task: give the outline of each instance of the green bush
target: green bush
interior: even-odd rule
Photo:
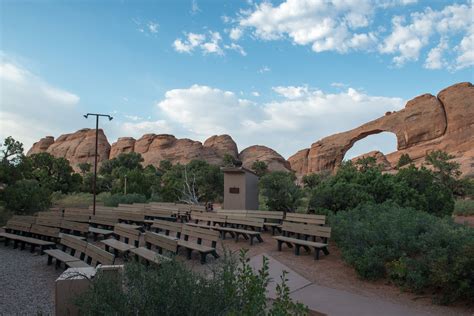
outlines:
[[[469,216],[474,216],[474,200],[456,200],[454,210],[454,214],[456,215]]]
[[[64,194],[58,191],[52,193],[51,197],[52,205],[59,207],[68,208],[87,208],[88,206],[92,205],[93,201],[93,194],[80,192],[74,193]],[[102,192],[96,196],[96,202],[99,204],[103,204],[105,199],[110,198],[110,193],[106,192]]]
[[[15,183],[7,187],[4,192],[5,208],[17,214],[31,214],[38,211],[46,210],[51,204],[50,192],[45,188],[40,186],[37,180],[20,180]]]
[[[474,232],[471,228],[453,223],[450,218],[441,219],[426,213],[417,211],[410,208],[403,208],[391,203],[361,205],[353,210],[340,212],[330,218],[330,223],[333,230],[333,237],[341,251],[344,259],[355,268],[358,274],[363,278],[373,280],[386,277],[402,288],[416,292],[433,294],[436,300],[441,303],[449,303],[458,300],[474,300]]]
[[[269,282],[268,267],[268,260],[264,260],[263,268],[256,273],[252,271],[246,258],[245,252],[241,252],[240,265],[226,255],[221,264],[207,277],[196,273],[192,271],[181,263],[173,260],[167,263],[163,263],[159,268],[133,263],[126,264],[124,273],[122,278],[113,277],[108,274],[99,274],[95,277],[89,290],[79,297],[76,303],[83,315],[216,315],[306,315],[308,311],[305,306],[291,301],[288,288],[284,280],[280,286],[278,292],[278,297],[273,306],[268,306],[265,294],[266,286]]]
[[[121,194],[113,194],[103,199],[104,206],[117,207],[119,203],[120,204],[146,203],[147,202],[147,198],[143,195],[139,194],[129,194],[125,195]]]
[[[292,173],[281,171],[276,171],[261,177],[260,184],[261,193],[264,198],[267,205],[268,209],[273,211],[294,212],[300,204],[303,193],[300,187],[295,184],[296,176]]]

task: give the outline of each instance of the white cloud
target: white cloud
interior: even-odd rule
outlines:
[[[236,41],[240,39],[242,35],[243,34],[242,29],[237,27],[238,28],[232,28],[229,33],[229,37],[233,40]]]
[[[467,34],[455,48],[455,50],[458,54],[455,63],[455,68],[460,69],[468,67],[474,65],[474,26],[471,26],[470,32]]]
[[[344,53],[350,50],[367,49],[375,44],[376,38],[374,33],[366,33],[357,31],[370,25],[374,9],[373,4],[368,1],[361,0],[347,1],[308,1],[288,0],[275,7],[267,1],[255,6],[255,10],[243,14],[239,22],[240,28],[251,28],[255,37],[265,40],[274,40],[288,38],[296,45],[310,45],[315,52],[334,51]]]
[[[188,137],[202,141],[211,135],[226,133],[230,134],[238,144],[240,149],[256,144],[266,145],[276,150],[286,157],[305,147],[309,147],[314,141],[326,136],[353,128],[383,115],[388,111],[398,110],[404,106],[403,100],[399,98],[376,96],[372,96],[352,88],[333,94],[308,87],[278,87],[280,92],[288,92],[283,100],[259,104],[245,99],[240,99],[234,92],[222,90],[208,86],[194,85],[186,89],[176,89],[166,92],[164,99],[156,104],[174,131],[180,130],[180,137]],[[298,98],[293,98],[296,91],[303,91]]]
[[[260,96],[260,93],[257,91],[253,91],[251,94],[253,95],[251,96],[258,97]]]
[[[473,9],[472,2],[469,4],[454,4],[446,7],[438,11],[428,8],[421,12],[415,12],[410,15],[409,22],[405,17],[397,16],[392,19],[392,32],[379,46],[380,53],[396,55],[392,59],[396,66],[401,66],[410,61],[418,61],[423,48],[428,47],[434,37],[441,37],[441,45],[431,50],[428,54],[428,59],[425,64],[429,69],[432,66],[437,67],[438,65],[436,58],[441,59],[442,52],[450,48],[446,39],[461,34],[467,34],[474,26],[474,22],[472,16]],[[458,62],[458,68],[466,67],[467,65]],[[458,58],[466,51],[460,48]]]
[[[229,50],[233,50],[236,51],[243,56],[246,56],[247,54],[243,47],[237,44],[233,43],[229,44],[231,45],[225,45],[224,48]]]
[[[198,13],[201,12],[201,9],[200,9],[196,0],[193,0],[191,6],[191,14],[193,14],[193,15]]]
[[[158,134],[170,133],[172,130],[171,128],[165,120],[149,121],[139,121],[134,120],[134,122],[121,122],[116,125],[116,128],[120,130],[113,133],[120,133],[119,137],[125,136],[138,138],[145,134],[153,133]]]
[[[262,74],[268,72],[272,71],[271,70],[268,66],[265,66],[261,67],[258,71],[258,73]]]
[[[303,97],[308,95],[309,91],[308,87],[306,86],[278,86],[276,87],[272,87],[272,91],[273,90],[280,95],[286,98],[291,99],[295,99]]]
[[[195,49],[200,48],[203,54],[212,54],[223,55],[224,53],[220,45],[222,38],[219,32],[213,32],[211,31],[207,34],[189,33],[185,33],[187,39],[183,40],[180,38],[175,40],[173,44],[176,51],[182,53],[192,53]]]
[[[149,21],[151,22],[148,22],[147,26],[150,33],[154,33],[152,34],[158,33],[159,28],[159,24],[155,22]]]
[[[444,68],[447,64],[446,60],[443,57],[443,56],[445,52],[448,48],[448,44],[446,39],[441,39],[439,44],[435,47],[430,50],[428,54],[428,56],[425,62],[424,67],[428,69],[440,69]]]
[[[63,132],[75,127],[80,128],[84,122],[78,106],[80,99],[78,95],[54,86],[41,78],[33,74],[23,67],[7,60],[7,58],[2,58],[0,65],[0,139],[11,136],[24,143],[25,152],[29,149],[34,142],[45,136]]]

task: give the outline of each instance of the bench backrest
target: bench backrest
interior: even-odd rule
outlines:
[[[172,233],[178,238],[180,237],[180,233],[182,229],[183,224],[182,223],[166,221],[162,220],[154,220],[154,221],[151,227],[154,229],[157,229],[164,232],[166,236],[167,235],[170,235]]]
[[[74,231],[77,231],[81,233],[87,233],[89,230],[89,224],[87,223],[83,223],[65,220],[63,219],[60,226],[63,229]]]
[[[146,208],[144,212],[145,216],[149,217],[153,217],[160,218],[160,217],[164,218],[168,218],[173,216],[176,212],[176,211],[170,209],[150,208]]]
[[[256,218],[237,216],[227,216],[226,223],[228,224],[239,225],[247,227],[251,227],[259,229],[263,228],[264,224],[264,219],[262,218]]]
[[[42,211],[37,213],[37,216],[41,218],[48,217],[54,217],[52,218],[62,217],[63,215],[63,213],[62,212],[46,211]]]
[[[33,216],[25,216],[19,215],[15,215],[9,220],[18,221],[16,222],[21,222],[33,224],[36,222],[37,217]]]
[[[119,237],[119,239],[125,242],[125,243],[132,244],[138,247],[140,236],[140,231],[138,230],[127,227],[126,226],[119,223],[114,226],[114,234]]]
[[[87,242],[78,238],[74,237],[75,236],[62,235],[60,243],[64,246],[71,249],[75,251],[75,253],[79,255],[86,252]]]
[[[30,232],[30,231],[32,224],[30,223],[20,221],[10,220],[8,222],[7,220],[6,228],[9,229],[17,231],[26,232]]]
[[[145,208],[143,205],[139,204],[119,204],[117,208],[117,209],[122,210],[131,211],[142,212],[146,209]]]
[[[112,226],[113,226],[118,223],[118,218],[114,215],[106,215],[100,214],[102,215],[91,216],[90,223],[99,225]]]
[[[162,235],[156,233],[150,232],[146,232],[144,238],[145,242],[148,249],[151,249],[151,246],[155,246],[155,247],[167,250],[171,252],[176,253],[178,244],[178,240],[173,240]]]
[[[114,255],[92,244],[88,243],[86,248],[86,252],[85,252],[88,259],[87,263],[93,265],[91,266],[95,266],[98,264],[108,265],[112,265],[114,263],[115,257]]]
[[[226,221],[227,216],[225,214],[211,213],[204,213],[193,211],[191,214],[191,219],[192,221],[205,222],[211,224],[209,225],[214,225],[214,223],[225,223]]]
[[[115,213],[117,217],[119,220],[137,222],[144,222],[145,218],[144,212],[142,211],[134,211],[117,209]]]
[[[36,224],[33,224],[30,231],[33,235],[34,234],[51,237],[56,238],[58,238],[60,230],[60,229],[56,227],[52,227],[44,226]]]
[[[78,222],[82,222],[86,223],[89,222],[90,216],[89,214],[83,213],[77,213],[65,211],[63,218],[65,220]]]
[[[60,227],[61,225],[62,217],[56,216],[58,217],[38,217],[36,220],[36,224],[38,224],[43,226],[56,227]]]
[[[223,214],[229,216],[239,216],[243,217],[247,216],[248,211],[246,210],[225,210],[219,209],[221,210],[216,210],[216,213],[219,214]]]
[[[207,241],[211,242],[213,248],[214,247],[215,247],[219,238],[219,232],[214,230],[195,227],[187,225],[184,224],[182,228],[181,235],[182,236],[184,236],[184,240],[188,240],[190,238],[188,237],[196,238],[199,244],[203,241]]]
[[[113,211],[117,208],[114,207],[111,207],[99,205],[96,205],[96,215],[98,211]],[[92,205],[88,208],[92,213],[93,207],[93,205]]]
[[[284,220],[286,221],[298,223],[312,224],[319,225],[324,225],[326,220],[326,216],[324,215],[303,214],[297,213],[287,213],[285,218]]]
[[[93,213],[92,209],[86,208],[65,208],[64,213],[65,214],[76,214],[74,215],[81,214],[92,215]],[[96,212],[97,210],[97,205],[96,207]]]
[[[266,222],[270,220],[277,221],[282,221],[284,216],[284,213],[279,211],[247,211],[247,217],[258,218],[263,218]]]
[[[294,233],[303,235],[314,236],[324,238],[329,238],[331,234],[331,228],[318,225],[305,224],[292,222],[284,221],[282,227],[282,231],[287,232]]]

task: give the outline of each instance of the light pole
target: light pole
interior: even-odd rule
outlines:
[[[94,159],[95,157],[94,169],[93,190],[93,215],[95,215],[96,207],[96,181],[97,175],[98,145],[98,135],[99,117],[107,117],[110,122],[113,118],[112,116],[104,114],[100,114],[88,113],[84,116],[87,120],[88,116],[95,116],[96,118],[96,128],[95,149],[95,154]]]

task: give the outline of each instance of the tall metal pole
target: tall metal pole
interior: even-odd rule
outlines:
[[[93,215],[95,215],[96,211],[96,188],[97,174],[98,154],[98,137],[99,117],[101,116],[106,117],[110,120],[109,121],[113,119],[113,117],[109,115],[102,114],[98,114],[88,113],[87,114],[83,116],[87,119],[89,115],[92,116],[96,116],[96,126],[95,149],[94,162],[95,160],[94,167],[93,190]]]
[[[96,211],[96,186],[97,172],[98,152],[98,129],[99,121],[99,117],[97,114],[96,119],[96,125],[95,152],[95,156],[94,171],[93,190],[93,214],[95,217]]]

